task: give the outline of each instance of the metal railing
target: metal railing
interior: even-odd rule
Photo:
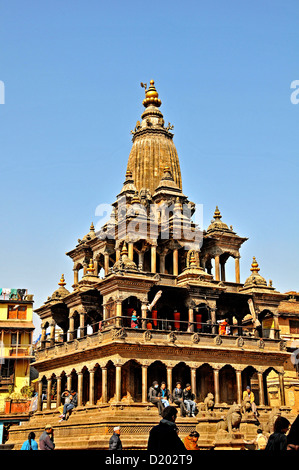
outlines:
[[[48,344],[52,345],[63,342],[86,337],[100,332],[104,332],[114,327],[144,331],[148,330],[164,332],[166,333],[175,332],[182,334],[198,333],[198,334],[215,336],[217,335],[235,337],[251,337],[265,339],[272,339],[276,340],[280,339],[280,330],[274,328],[270,329],[256,328],[252,326],[245,326],[233,324],[227,325],[223,328],[220,323],[202,322],[195,321],[193,322],[171,319],[167,319],[147,317],[146,318],[138,317],[137,324],[133,325],[131,316],[115,316],[104,320],[89,324],[82,328],[80,327],[74,330],[69,331],[61,336],[60,340],[46,340],[41,343],[42,348]]]

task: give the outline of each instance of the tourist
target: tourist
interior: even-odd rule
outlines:
[[[189,416],[195,417],[196,406],[195,399],[195,395],[191,390],[191,386],[188,382],[186,385],[186,387],[183,391],[183,397],[184,403],[186,407],[188,415]]]
[[[149,435],[147,450],[152,454],[186,454],[186,449],[182,441],[178,435],[178,429],[175,423],[176,418],[177,414],[177,410],[174,406],[169,406],[163,409],[162,418],[159,424],[153,427],[150,432]]]
[[[163,410],[163,404],[161,401],[160,390],[159,385],[157,381],[154,381],[151,387],[149,388],[148,397],[149,402],[153,403],[156,407],[157,405],[159,415],[161,415]]]
[[[196,431],[191,431],[191,433],[185,437],[184,441],[184,445],[187,450],[200,450],[197,444],[197,442],[199,437],[199,433]]]
[[[182,417],[186,416],[186,409],[184,403],[183,395],[183,391],[181,386],[181,382],[177,382],[175,388],[174,387],[172,398],[174,403],[180,407],[180,414]]]
[[[299,415],[298,415],[292,424],[289,432],[287,438],[287,450],[299,450]]]
[[[244,440],[245,444],[250,444],[255,446],[255,450],[265,450],[268,440],[268,438],[263,434],[263,430],[260,428],[257,429],[257,434],[256,438],[251,441],[245,441]]]
[[[290,424],[289,420],[284,417],[280,416],[278,416],[274,424],[274,433],[271,434],[268,440],[268,442],[265,450],[274,451],[282,451],[287,450],[287,438],[285,434],[286,434],[289,428]]]
[[[121,427],[117,426],[113,428],[113,433],[109,441],[109,450],[113,450],[115,451],[122,450],[122,443],[120,437],[120,428]]]
[[[39,446],[40,450],[53,450],[55,449],[54,438],[54,433],[51,425],[49,424],[47,424],[44,431],[40,437],[39,440]]]
[[[248,397],[250,400],[251,408],[254,415],[258,416],[255,400],[254,394],[251,390],[250,386],[248,385],[243,393],[243,401],[247,399]]]
[[[28,436],[28,440],[24,441],[24,442],[20,450],[38,450],[38,445],[36,441],[35,440],[35,434],[34,432],[30,432]]]
[[[164,406],[165,407],[170,406],[170,403],[169,403],[171,396],[170,391],[166,388],[166,384],[165,382],[161,382],[161,385],[159,395],[161,399],[161,401]]]
[[[72,389],[71,394],[68,390],[64,392],[63,391],[62,397],[66,398],[65,399],[64,407],[63,408],[63,412],[61,416],[59,417],[61,418],[60,421],[62,421],[66,419],[67,413],[71,412],[71,410],[77,406],[77,393],[73,390]]]

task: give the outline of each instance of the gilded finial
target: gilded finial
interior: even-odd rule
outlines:
[[[121,252],[121,256],[126,255],[128,255],[128,250],[125,242],[124,241]]]
[[[145,84],[141,82],[141,88],[142,86],[145,90],[145,99],[143,100],[143,104],[146,108],[147,107],[151,105],[158,107],[160,107],[162,103],[158,96],[159,96],[154,85],[154,80],[150,80],[150,85],[147,89],[147,84]]]
[[[64,277],[64,273],[63,275],[62,273],[60,281],[58,284],[59,286],[64,287],[66,285]]]
[[[89,265],[87,269],[87,272],[93,274],[95,269],[94,267],[93,260],[91,257]]]
[[[90,226],[90,231],[94,232],[95,230],[93,222],[92,222]]]
[[[221,219],[222,217],[218,207],[217,205],[214,213],[214,219]]]
[[[261,270],[260,269],[255,257],[253,257],[253,261],[251,266],[251,270],[253,273],[257,273]]]

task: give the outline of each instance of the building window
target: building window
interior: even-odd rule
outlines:
[[[293,334],[299,334],[299,320],[289,320],[290,328],[290,333]]]
[[[25,305],[9,305],[8,308],[8,319],[13,319],[26,320],[27,316],[27,306]]]

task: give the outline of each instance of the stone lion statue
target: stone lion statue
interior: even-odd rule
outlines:
[[[224,419],[217,424],[217,431],[227,431],[230,435],[234,431],[239,429],[242,418],[241,411],[241,406],[235,403],[229,408],[229,409]]]
[[[204,400],[204,411],[209,412],[213,412],[215,402],[214,401],[214,395],[212,393],[208,393],[208,394]]]
[[[250,397],[245,397],[242,402],[241,407],[241,413],[244,414],[249,414],[252,410],[251,402],[250,401]]]

